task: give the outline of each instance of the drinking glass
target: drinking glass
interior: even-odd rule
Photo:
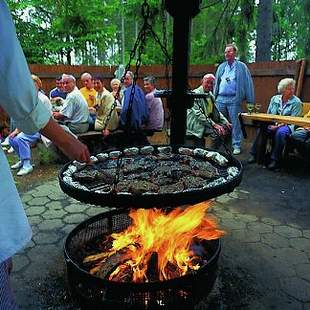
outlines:
[[[262,104],[256,103],[255,106],[255,113],[260,113],[261,105]]]
[[[254,104],[247,104],[247,109],[249,114],[253,114],[252,113],[254,110]]]

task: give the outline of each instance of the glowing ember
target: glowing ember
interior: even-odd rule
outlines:
[[[147,282],[151,281],[155,278],[162,281],[181,276],[192,270],[197,270],[206,262],[203,258],[205,249],[200,245],[203,240],[210,240],[217,239],[225,233],[217,228],[215,219],[205,214],[210,205],[210,202],[203,202],[183,209],[178,207],[166,215],[161,209],[140,209],[130,211],[129,215],[132,219],[132,224],[123,232],[110,234],[113,240],[111,248],[106,252],[88,256],[84,259],[84,263],[93,263],[90,273],[95,274],[102,269],[107,260],[112,257],[118,255],[118,265],[110,275],[108,280],[117,281],[126,281],[126,279],[135,282]]]

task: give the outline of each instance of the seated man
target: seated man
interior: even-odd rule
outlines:
[[[127,71],[124,80],[124,86],[127,88],[124,90],[124,94],[122,102],[122,109],[120,115],[120,123],[121,127],[128,129],[131,131],[137,131],[141,130],[143,126],[147,123],[149,115],[148,109],[147,105],[145,101],[145,97],[144,93],[141,88],[137,85],[133,86],[133,82],[134,76],[131,71]],[[131,99],[131,94],[133,91],[133,96]]]
[[[296,148],[302,156],[310,156],[310,127],[299,127],[291,134],[290,139],[292,143]],[[308,113],[303,116],[306,118],[310,118],[310,109]]]
[[[102,130],[104,136],[109,136],[110,132],[118,128],[119,124],[119,120],[114,96],[104,87],[104,80],[102,76],[99,75],[94,77],[94,87],[97,92],[95,105],[96,111],[95,130]]]
[[[143,79],[144,81],[144,88],[146,92],[145,98],[147,106],[148,106],[149,113],[149,117],[144,129],[147,133],[147,135],[151,135],[156,131],[161,131],[163,127],[164,123],[164,113],[163,104],[161,98],[154,97],[154,92],[156,91],[155,84],[155,77],[151,76],[148,76]]]
[[[207,94],[208,98],[195,99],[194,102],[193,107],[187,110],[187,128],[185,140],[185,144],[200,147],[205,147],[205,136],[210,136],[212,140],[211,148],[218,149],[224,142],[225,137],[229,135],[231,131],[231,125],[228,121],[218,109],[214,103],[214,97],[212,93],[215,77],[213,74],[207,74],[203,77],[201,85],[192,92],[199,94]]]
[[[51,102],[59,100],[58,99],[58,97],[65,99],[67,94],[63,89],[62,76],[60,76],[56,78],[56,87],[51,90],[49,94],[49,99],[50,97]]]
[[[9,138],[9,143],[19,157],[19,161],[11,166],[12,169],[21,169],[17,172],[17,176],[21,176],[26,175],[33,171],[33,167],[31,164],[31,145],[41,139],[41,133],[37,132],[33,134],[26,134],[22,132],[17,128],[12,132],[10,133]],[[35,75],[31,75],[38,92],[38,96],[39,100],[45,104],[51,115],[51,104],[49,98],[40,91],[39,90],[42,84],[40,79]]]
[[[76,86],[76,80],[72,75],[68,75],[64,74],[62,80],[64,89],[67,93],[66,99],[62,99],[62,106],[59,112],[53,112],[53,117],[57,120],[63,123],[68,130],[75,134],[78,134],[87,132],[89,127],[88,119],[89,115],[88,106],[84,98]]]
[[[80,88],[80,91],[87,103],[90,112],[88,121],[91,126],[93,130],[94,126],[96,116],[96,112],[94,108],[96,96],[96,91],[94,88],[94,84],[91,73],[86,72],[81,75],[81,80],[84,86],[85,87]]]
[[[278,95],[276,95],[271,98],[267,112],[269,114],[292,116],[300,116],[302,113],[302,102],[298,97],[294,95],[295,87],[295,80],[290,78],[286,78],[281,80],[278,84]],[[276,124],[274,125],[268,125],[267,131],[273,138],[273,144],[271,152],[271,161],[267,168],[271,170],[279,169],[282,153],[286,140],[287,136],[294,132],[294,125]],[[254,141],[250,152],[250,156],[247,163],[254,163],[256,159],[258,138],[261,133],[259,128],[256,137]]]

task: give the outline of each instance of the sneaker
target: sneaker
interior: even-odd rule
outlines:
[[[234,148],[233,151],[233,155],[239,155],[241,153],[241,149],[239,148]]]
[[[277,170],[281,167],[280,166],[277,161],[273,160],[272,160],[270,164],[269,164],[267,168],[270,170]]]
[[[247,163],[250,164],[257,162],[256,161],[255,157],[251,154],[250,153],[249,159],[248,157]]]
[[[28,174],[32,172],[33,171],[33,167],[31,166],[25,168],[24,167],[20,169],[17,173],[17,176],[23,176]]]
[[[22,167],[22,163],[23,162],[19,161],[18,162],[12,165],[11,164],[11,169],[20,169]]]
[[[9,137],[5,138],[3,142],[1,142],[1,146],[9,146],[10,145],[9,142],[9,138],[7,138]]]

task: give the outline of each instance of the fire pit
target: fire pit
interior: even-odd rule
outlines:
[[[205,149],[180,146],[145,146],[112,151],[96,155],[93,159],[95,163],[90,166],[72,162],[64,166],[59,175],[60,185],[64,192],[81,201],[104,206],[115,206],[116,210],[106,212],[91,218],[77,226],[67,237],[64,249],[68,280],[71,290],[82,306],[94,309],[105,307],[114,307],[118,309],[170,309],[178,307],[189,310],[211,291],[217,275],[217,263],[220,251],[220,238],[224,233],[216,228],[216,221],[205,215],[210,203],[205,200],[233,190],[241,182],[242,168],[240,162],[228,155]],[[144,186],[131,190],[132,183],[136,180],[133,175],[138,178],[148,179],[156,187],[156,191]],[[168,186],[161,190],[157,183],[167,179],[182,185],[181,189],[173,187],[171,192]],[[118,191],[119,182],[122,182],[122,190]],[[184,208],[176,207],[187,204]],[[196,205],[188,206],[189,202]]]
[[[83,202],[105,206],[116,207],[116,209],[93,217],[77,226],[67,237],[64,249],[69,283],[72,291],[83,306],[88,309],[193,309],[198,302],[209,294],[215,282],[220,248],[219,237],[224,233],[218,230],[211,219],[206,219],[204,201],[232,191],[241,181],[243,165],[230,154],[224,154],[201,148],[194,149],[183,146],[186,129],[186,112],[190,106],[187,88],[189,37],[191,18],[199,13],[200,0],[184,2],[173,0],[165,0],[166,10],[174,17],[174,37],[171,106],[171,127],[170,146],[152,146],[124,149],[98,154],[93,158],[94,164],[88,167],[72,161],[63,167],[59,175],[59,183],[65,193]],[[160,209],[151,209],[172,207],[196,203],[200,204],[182,210],[177,208],[163,216]],[[154,226],[154,233],[152,238],[142,230]],[[135,234],[136,238],[132,239],[132,227],[141,229]],[[171,251],[165,245],[174,243],[178,246]],[[150,220],[149,215],[160,213],[158,218]],[[164,264],[160,252],[166,252]],[[136,219],[135,214],[142,214],[142,219]],[[147,1],[144,0],[143,9],[148,8]],[[142,248],[148,250],[137,257]],[[169,229],[164,230],[164,222]],[[201,220],[196,222],[197,216]]]
[[[182,309],[190,309],[204,297],[208,295],[214,284],[217,273],[217,266],[220,250],[220,243],[219,239],[211,240],[204,240],[200,241],[199,246],[203,250],[201,256],[203,263],[199,269],[187,273],[181,276],[172,279],[160,281],[155,279],[148,282],[117,281],[109,280],[109,276],[116,266],[106,263],[107,267],[107,271],[106,276],[101,277],[91,274],[83,261],[88,254],[102,252],[98,241],[112,233],[118,233],[126,229],[132,224],[132,220],[126,211],[122,210],[115,210],[100,214],[87,220],[76,227],[69,235],[66,240],[64,250],[69,284],[72,292],[77,298],[82,306],[88,309],[102,309],[105,307],[109,309],[115,308],[116,309],[174,309],[178,307]],[[152,258],[149,263],[152,265]]]

